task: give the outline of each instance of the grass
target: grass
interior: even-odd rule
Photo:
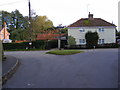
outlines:
[[[79,53],[83,53],[85,51],[75,50],[56,50],[52,51],[46,52],[46,54],[50,54],[61,55],[71,55]]]

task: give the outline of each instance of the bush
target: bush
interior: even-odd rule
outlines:
[[[97,45],[97,48],[118,48],[120,46],[116,43],[107,43],[105,44],[101,44]]]
[[[91,49],[95,47],[87,47],[86,45],[68,45],[64,48],[67,49]],[[96,46],[96,48],[118,48],[120,46],[118,44],[114,43],[110,43],[106,44],[101,44],[100,46],[100,44]]]
[[[21,43],[3,43],[3,46],[4,50],[18,49],[25,49],[26,45]]]
[[[44,49],[45,47],[45,42],[42,40],[36,40],[38,41],[33,41],[31,46],[30,47],[29,42],[17,43],[3,43],[3,46],[4,50],[8,50],[19,49],[26,49],[27,47],[30,48],[34,48],[32,47],[39,49]]]
[[[45,49],[45,41],[43,40],[37,40],[32,42],[32,47],[35,48],[41,49]]]

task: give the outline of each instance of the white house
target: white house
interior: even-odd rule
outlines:
[[[95,32],[97,32],[99,36],[99,39],[98,44],[112,43],[116,43],[116,27],[115,25],[104,20],[100,18],[93,18],[93,14],[90,14],[89,12],[88,18],[82,18],[74,23],[68,26],[68,36],[70,36],[74,37],[76,41],[76,45],[84,45],[86,44],[85,35],[88,31]]]

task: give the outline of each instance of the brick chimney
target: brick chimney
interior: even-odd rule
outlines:
[[[90,11],[88,17],[89,20],[93,20],[94,18],[93,19],[93,14],[90,14]]]

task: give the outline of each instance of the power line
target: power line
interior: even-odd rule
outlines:
[[[1,4],[0,3],[0,7],[3,6],[5,6],[15,4],[20,2],[24,2],[21,0],[18,1],[9,3]],[[23,0],[26,1],[28,0]]]

